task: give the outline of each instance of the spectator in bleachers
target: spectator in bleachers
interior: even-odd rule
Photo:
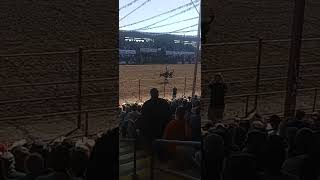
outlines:
[[[154,88],[150,90],[150,92],[151,98],[143,104],[142,108],[141,117],[141,123],[140,123],[142,127],[139,127],[141,134],[145,139],[148,144],[151,145],[152,141],[155,139],[160,139],[168,122],[169,121],[171,116],[169,103],[166,100],[159,98],[159,94],[158,89]]]
[[[141,113],[138,110],[138,103],[137,105],[136,103],[132,105],[131,110],[132,111],[128,112],[124,119],[126,119],[123,121],[125,121],[127,125],[126,126],[126,136],[129,138],[135,138],[136,136],[136,131],[135,122],[141,117]]]
[[[223,138],[219,135],[213,133],[204,138],[203,142],[204,154],[204,160],[203,160],[205,165],[202,170],[202,175],[203,179],[221,179],[222,172],[223,168],[223,163],[225,156],[225,149],[224,142]]]
[[[17,179],[25,176],[25,174],[17,171],[15,167],[15,158],[13,154],[11,152],[7,151],[1,155],[1,159],[3,163],[3,170],[4,174],[7,179]]]
[[[170,121],[166,128],[165,129],[163,138],[166,139],[171,140],[175,140],[186,141],[191,140],[192,136],[192,132],[191,128],[189,124],[186,120],[185,117],[186,111],[184,107],[178,107],[176,111],[175,120]],[[172,154],[176,154],[176,148],[175,144],[170,144],[168,147],[168,151]]]
[[[249,131],[248,135],[245,148],[243,150],[244,153],[247,153],[253,155],[256,161],[257,169],[260,170],[263,168],[263,154],[267,138],[267,134],[258,130],[254,130],[250,132]]]
[[[26,176],[23,177],[18,180],[35,180],[40,176],[45,175],[45,162],[43,158],[40,154],[34,153],[28,156],[25,161]]]
[[[35,142],[31,144],[21,141],[12,145],[9,149],[4,145],[0,143],[0,180],[87,180],[108,179],[113,180],[118,179],[118,173],[119,165],[118,156],[119,150],[118,146],[119,138],[119,130],[117,127],[116,129],[109,131],[96,140],[96,143],[92,143],[93,140],[85,139],[76,143],[70,139],[58,140],[54,141],[50,144],[46,144],[41,142]],[[15,160],[23,161],[23,167],[19,167],[15,166]]]
[[[201,121],[200,106],[200,102],[196,100],[194,100],[192,106],[192,108],[190,114],[190,124],[192,131],[192,140],[195,141],[201,141]]]
[[[172,140],[184,141],[188,141],[192,140],[192,130],[189,124],[186,119],[185,114],[186,116],[186,108],[184,107],[178,107],[176,111],[175,119],[169,122],[169,123],[165,129],[164,136],[163,134],[163,139]],[[175,167],[179,168],[183,168],[189,165],[192,160],[193,149],[191,146],[191,148],[183,146],[176,145],[175,143],[169,143],[167,146],[167,151],[169,155],[169,158],[174,160],[173,162]]]
[[[235,154],[227,158],[225,167],[223,173],[223,180],[258,180],[259,178],[259,174],[257,170],[256,161],[255,157],[250,154],[240,153],[239,154]]]
[[[301,165],[301,170],[300,179],[303,180],[318,180],[320,176],[320,164],[319,166],[320,158],[320,133],[318,132],[315,133],[314,132],[311,138],[311,146],[308,153],[306,155],[304,160]]]
[[[53,172],[45,176],[37,178],[39,179],[37,180],[68,180],[72,179],[72,177],[69,171],[70,163],[69,165],[70,159],[70,155],[69,157],[70,152],[68,148],[68,147],[65,146],[60,144],[61,145],[56,145],[52,150],[49,155],[48,163],[50,168],[54,171]]]
[[[102,135],[102,137],[98,138],[92,150],[90,157],[86,174],[86,179],[89,180],[106,179],[115,180],[119,178],[119,130],[120,129],[116,128]]]
[[[72,175],[72,177],[76,178],[79,180],[84,180],[85,178],[85,173],[87,166],[88,162],[89,164],[89,159],[88,148],[76,147],[74,148],[73,148],[71,152],[70,163],[70,172]]]
[[[280,134],[279,131],[279,126],[281,122],[281,121],[280,117],[276,115],[272,115],[269,120],[269,122],[271,126],[272,129],[269,131],[269,134],[275,135],[279,135]]]
[[[172,94],[172,98],[173,100],[176,99],[177,93],[177,88],[175,87],[173,87]]]
[[[299,129],[305,127],[310,127],[308,123],[305,120],[305,112],[300,110],[299,109],[296,113],[296,114],[295,118],[292,119],[288,121],[287,125],[285,126],[290,127],[295,127]]]
[[[312,124],[312,129],[315,131],[320,131],[320,116],[319,112],[314,112],[314,114],[313,112],[311,116]]]
[[[265,169],[262,180],[263,179],[270,180],[293,180],[297,179],[293,176],[283,172],[282,169],[282,165],[284,162],[286,158],[286,146],[284,141],[283,138],[277,135],[270,135],[267,140],[266,145],[264,151],[264,163]]]
[[[208,119],[212,121],[213,121],[214,124],[219,121],[223,120],[223,116],[225,107],[225,95],[227,91],[227,86],[224,82],[223,78],[221,74],[216,74],[213,80],[213,81],[210,82],[209,86],[211,93],[209,108],[208,113]]]
[[[315,180],[320,178],[320,170],[319,166],[320,158],[320,136],[318,131],[308,128],[309,124],[305,119],[305,112],[299,110],[295,118],[288,121],[282,120],[285,131],[283,136],[279,135],[279,124],[280,118],[274,115],[269,119],[272,129],[278,129],[277,131],[271,131],[271,133],[267,131],[267,122],[263,121],[263,117],[257,118],[247,118],[237,123],[230,124],[222,123],[217,123],[214,128],[209,130],[204,140],[204,152],[206,152],[210,142],[212,148],[211,153],[206,153],[203,156],[205,162],[203,168],[206,172],[206,176],[202,176],[204,180],[219,179],[219,174],[223,172],[223,180],[242,179],[273,180]],[[216,171],[216,161],[210,160],[210,156],[217,155],[212,152],[220,152],[221,148],[216,141],[205,141],[212,135],[215,136],[219,135],[223,140],[224,156],[220,155],[226,163],[220,171]],[[208,178],[210,173],[214,174],[215,178]],[[231,146],[229,141],[230,137],[232,137]],[[239,148],[233,148],[234,144]],[[244,136],[247,136],[246,141],[244,140]],[[312,127],[314,127],[314,121]]]

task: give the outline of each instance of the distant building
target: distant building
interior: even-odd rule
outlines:
[[[136,64],[152,64],[150,63],[165,64],[188,63],[193,63],[194,61],[196,47],[197,37],[193,36],[185,36],[177,35],[149,33],[145,33],[133,31],[120,31],[119,37],[120,37],[119,43],[121,51],[120,60],[121,64],[129,64],[129,62]],[[132,52],[135,51],[135,53]]]

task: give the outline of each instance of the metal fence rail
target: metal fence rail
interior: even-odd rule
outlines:
[[[42,83],[35,82],[31,83],[11,84],[2,84],[0,87],[2,89],[23,88],[28,87],[38,87],[54,85],[56,86],[59,85],[72,84],[77,85],[78,93],[74,95],[66,96],[43,97],[37,98],[31,98],[11,100],[6,100],[0,101],[0,104],[19,103],[31,102],[36,101],[43,101],[63,99],[77,98],[78,104],[77,110],[73,111],[64,111],[52,113],[40,113],[31,115],[21,116],[0,117],[0,121],[10,121],[20,119],[30,118],[34,118],[46,116],[55,116],[71,114],[78,114],[77,130],[81,128],[82,118],[82,114],[85,114],[85,135],[88,136],[88,125],[89,127],[88,117],[90,112],[103,111],[114,111],[118,109],[118,106],[113,107],[94,109],[83,109],[82,104],[82,99],[85,98],[104,95],[113,94],[112,92],[105,92],[97,93],[83,94],[83,83],[100,82],[104,82],[117,81],[119,77],[101,78],[83,79],[83,62],[85,58],[84,53],[90,53],[113,52],[117,52],[119,49],[85,49],[79,48],[79,50],[67,51],[46,52],[32,53],[4,54],[0,55],[0,58],[25,57],[38,56],[61,55],[73,54],[77,55],[78,61],[78,65],[77,70],[78,74],[77,76],[77,80],[68,81],[46,82],[40,82]]]
[[[171,89],[168,89],[168,86],[172,85],[174,86],[177,84],[170,84],[170,81],[175,80],[181,80],[182,83],[181,84],[183,83],[182,91],[180,91],[182,96],[187,96],[188,89],[188,85],[192,86],[191,85],[193,84],[188,84],[187,81],[192,79],[192,77],[188,77],[184,76],[186,77],[175,77],[168,80],[169,82],[169,84],[164,83],[161,85],[161,89],[158,89],[162,92],[162,96],[165,98],[169,97],[168,96],[168,94],[172,93]],[[140,78],[142,79],[127,80],[123,80],[119,81],[122,83],[131,82],[136,82],[137,87],[137,91],[138,101],[142,101],[142,96],[145,95],[142,89],[145,87],[149,87],[148,86],[144,86],[142,85],[144,81],[153,81],[156,79]],[[146,94],[150,94],[148,90]],[[190,89],[190,93],[191,91],[193,89]]]
[[[232,84],[236,84],[251,83],[255,82],[255,93],[249,94],[242,94],[234,96],[228,96],[225,98],[245,97],[247,98],[246,107],[246,115],[248,110],[249,97],[253,96],[255,97],[254,104],[254,109],[256,109],[258,105],[258,100],[259,96],[264,95],[269,95],[282,93],[286,93],[286,91],[268,92],[260,93],[260,83],[266,81],[286,80],[289,77],[285,76],[275,77],[261,78],[261,70],[267,69],[278,68],[286,68],[289,66],[286,64],[262,65],[261,64],[262,58],[263,52],[262,54],[263,45],[266,44],[281,42],[291,42],[291,39],[283,39],[269,40],[257,39],[259,40],[251,41],[233,42],[211,43],[201,45],[205,48],[220,46],[225,46],[248,45],[256,45],[257,49],[256,54],[256,66],[245,67],[241,67],[222,69],[210,69],[202,70],[202,73],[206,74],[215,73],[222,72],[220,73],[227,72],[236,72],[241,71],[256,70],[256,76],[252,79],[235,81],[227,82],[225,83]],[[314,101],[312,109],[317,109],[316,105],[317,103],[317,95],[318,87],[314,87],[310,89],[315,91]],[[309,66],[316,66],[320,65],[320,63],[316,61],[316,62],[301,63],[300,66],[308,67]],[[316,74],[308,74],[299,76],[299,79],[314,77],[320,77],[320,74]],[[320,41],[320,38],[306,38],[301,40],[304,42]],[[206,83],[202,83],[202,88],[205,88],[210,84]],[[202,101],[208,102],[208,98],[203,98]],[[301,92],[305,90],[300,89]]]
[[[137,139],[135,138],[124,138],[119,140],[121,141],[119,142],[127,142],[132,143],[134,147],[133,148],[134,152],[133,153],[133,178],[134,180],[137,179]]]
[[[245,111],[244,115],[248,115],[249,109],[249,101],[250,97],[255,96],[272,95],[283,94],[287,92],[285,91],[270,91],[272,92],[254,93],[244,94],[236,95],[232,95],[224,97],[227,99],[242,98],[246,98]],[[298,93],[299,91],[301,92],[314,91],[313,102],[312,108],[300,109],[303,110],[312,110],[313,112],[317,110],[318,109],[317,104],[317,99],[318,101],[317,95],[318,97],[318,92],[320,88],[307,88],[303,89],[298,89]],[[206,104],[208,104],[210,100],[210,98],[201,98],[201,101],[203,105]],[[282,112],[272,112],[261,114],[262,115],[280,114],[285,112],[280,111]],[[256,106],[253,108],[255,109],[258,107]]]

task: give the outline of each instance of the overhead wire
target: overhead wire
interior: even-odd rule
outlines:
[[[118,21],[121,21],[136,11],[145,5],[152,0],[147,0],[145,1],[140,5],[138,7],[131,11],[123,17],[119,19],[121,20]]]
[[[120,11],[125,8],[129,7],[135,3],[139,1],[140,0],[134,0],[130,2],[131,3],[126,4],[123,6],[119,8],[119,12]]]
[[[193,27],[198,26],[198,24],[194,24],[194,25],[189,26],[176,30],[169,32],[164,32],[167,33],[174,33],[179,32],[186,29]]]
[[[122,28],[134,25],[139,24],[143,22],[151,20],[164,15],[171,13],[184,8],[192,5],[192,3],[189,3],[185,4],[176,8],[170,10],[159,14],[153,16],[142,20],[138,21],[128,24],[121,26],[119,27]],[[198,2],[201,0],[197,0],[194,2]]]
[[[196,6],[194,2],[192,1],[194,0],[191,0],[191,2],[193,5],[198,14],[200,15],[199,11]]]
[[[185,20],[176,21],[174,22],[161,25],[152,27],[141,29],[142,30],[148,30],[152,29],[159,28],[172,25],[183,22],[189,21],[195,19],[199,18],[197,17],[192,17],[194,18],[183,19]]]
[[[170,16],[161,20],[155,22],[144,27],[142,27],[134,30],[136,31],[143,30],[151,27],[155,25],[165,21],[174,17],[180,15],[189,11],[193,9],[193,7],[190,7],[186,9]]]

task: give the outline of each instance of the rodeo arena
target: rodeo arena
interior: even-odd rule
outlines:
[[[133,73],[142,73],[145,77],[136,81],[131,80],[128,82],[122,81],[122,73],[120,69],[120,89],[121,111],[119,118],[120,143],[119,160],[119,180],[136,179],[155,180],[166,179],[170,180],[201,179],[201,143],[200,84],[200,50],[200,16],[197,11],[200,7],[200,0],[193,0],[172,9],[164,13],[144,19],[147,20],[156,19],[155,23],[149,22],[147,26],[136,29],[130,27],[132,23],[127,24],[130,28],[126,29],[126,25],[120,21],[120,28],[124,27],[120,32],[120,68],[124,70],[121,66],[136,67],[142,69]],[[179,23],[193,21],[197,25],[187,25],[170,32],[147,32],[150,30],[173,25],[171,18],[193,10],[198,17],[188,18],[180,16]],[[195,31],[199,35],[184,35]],[[186,72],[184,77],[180,77],[182,71]],[[151,6],[153,2],[149,2],[145,7]],[[154,72],[147,75],[148,71]]]
[[[294,8],[292,31],[291,39],[256,39],[258,40],[218,43],[211,43],[206,36],[210,36],[210,26],[214,18],[214,14],[202,21],[201,68],[201,95],[195,94],[193,90],[190,96],[175,96],[179,89],[173,88],[171,98],[160,97],[158,88],[150,88],[148,100],[122,104],[120,116],[120,179],[172,179],[209,180],[213,179],[222,180],[239,180],[243,179],[254,180],[300,180],[317,180],[320,176],[320,132],[320,119],[318,98],[319,64],[316,60],[320,38],[302,38],[303,10],[305,5],[303,0],[297,0]],[[200,61],[200,56],[195,49],[195,67]],[[162,74],[169,83],[171,80],[164,75],[169,76],[171,72],[167,70]],[[213,61],[219,59],[219,63]]]

